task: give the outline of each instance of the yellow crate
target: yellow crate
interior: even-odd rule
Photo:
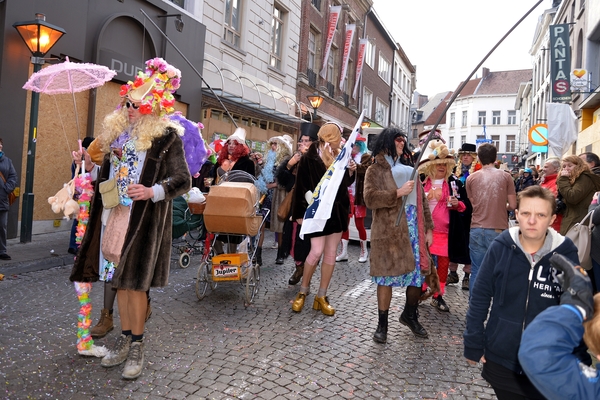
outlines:
[[[234,253],[230,254],[223,254],[212,257],[212,277],[213,281],[236,281],[241,279],[243,273],[242,269],[245,271],[248,264],[248,255],[245,253]]]

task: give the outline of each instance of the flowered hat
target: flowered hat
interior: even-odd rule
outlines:
[[[126,84],[121,86],[120,95],[140,104],[140,112],[147,115],[156,112],[160,115],[171,114],[174,110],[175,99],[172,94],[180,87],[181,71],[168,63],[164,59],[156,57],[145,62],[146,68],[144,72],[140,71],[134,81],[130,81]]]

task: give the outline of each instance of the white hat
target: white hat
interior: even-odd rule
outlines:
[[[284,135],[271,138],[269,142],[275,141],[279,144],[284,146],[288,149],[289,153],[293,153],[293,140],[291,136],[286,134],[284,134]]]
[[[246,144],[246,131],[242,128],[237,128],[232,135],[228,137],[227,142],[233,140],[241,144]]]

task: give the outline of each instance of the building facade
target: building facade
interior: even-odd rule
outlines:
[[[162,57],[182,71],[182,86],[177,93],[177,108],[193,120],[201,120],[201,81],[192,68],[167,40],[161,30],[194,66],[203,66],[206,27],[194,15],[171,2],[154,0],[102,1],[59,0],[48,2],[29,0],[8,0],[0,2],[0,16],[3,28],[0,68],[0,101],[2,105],[0,113],[4,128],[3,137],[5,154],[13,160],[22,194],[26,179],[26,162],[29,149],[30,93],[21,88],[32,73],[31,54],[13,27],[13,23],[33,20],[36,13],[44,14],[48,23],[61,27],[67,32],[46,55],[48,63],[63,61],[67,55],[72,62],[88,62],[104,65],[118,72],[114,79],[97,89],[75,94],[76,115],[72,95],[40,95],[38,122],[35,131],[35,167],[29,175],[33,183],[33,233],[56,229],[69,229],[71,224],[52,212],[46,199],[55,194],[71,177],[71,150],[78,148],[77,139],[87,136],[96,136],[100,131],[103,117],[114,109],[120,101],[120,85],[133,78],[144,65],[144,61],[153,57]],[[9,210],[8,237],[18,236],[22,205],[21,199]],[[79,133],[74,115],[78,116]]]

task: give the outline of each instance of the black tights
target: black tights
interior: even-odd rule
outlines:
[[[406,304],[412,306],[416,306],[418,305],[421,294],[421,289],[420,287],[408,286],[406,290]]]

